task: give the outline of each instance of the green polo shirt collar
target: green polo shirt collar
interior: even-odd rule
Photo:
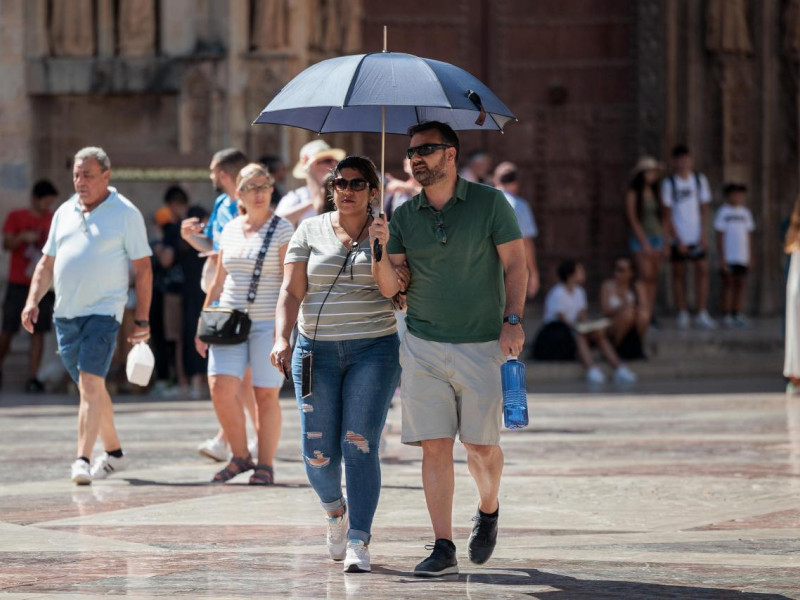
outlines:
[[[458,176],[454,194],[450,200],[446,203],[443,209],[459,201],[466,201],[468,193],[466,180]],[[418,211],[424,208],[433,208],[427,198],[424,187],[419,194],[419,204],[417,207]]]

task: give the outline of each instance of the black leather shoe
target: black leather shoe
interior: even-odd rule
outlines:
[[[473,518],[474,524],[468,545],[468,553],[470,561],[476,564],[483,564],[488,561],[492,554],[496,545],[497,535],[497,525],[499,513],[499,508],[497,514],[489,515],[478,510],[475,517]]]
[[[436,577],[459,573],[456,556],[456,548],[452,541],[442,538],[436,540],[434,545],[426,545],[426,549],[432,549],[431,555],[415,567],[414,576],[421,577]]]

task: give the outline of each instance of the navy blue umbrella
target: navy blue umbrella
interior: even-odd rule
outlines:
[[[425,121],[440,121],[448,124],[455,130],[502,130],[506,123],[518,120],[490,89],[469,73],[451,64],[402,53],[391,53],[386,50],[386,27],[384,27],[384,52],[332,58],[310,66],[295,77],[277,94],[253,123],[288,125],[322,133],[347,132],[381,132],[381,181],[384,177],[385,133],[405,134],[410,126]],[[382,186],[380,211],[383,215],[384,191]],[[380,250],[376,242],[376,257],[380,261]]]
[[[455,130],[502,130],[508,121],[517,119],[490,89],[469,73],[451,64],[402,53],[377,53],[346,56],[325,60],[306,69],[289,82],[273,99],[254,122],[294,126],[320,133],[349,132],[373,132],[405,134],[409,127],[420,122],[435,120],[449,124]],[[385,128],[382,124],[382,110],[385,106]]]

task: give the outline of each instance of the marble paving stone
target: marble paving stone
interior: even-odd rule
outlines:
[[[501,496],[500,542],[490,563],[473,566],[466,557],[466,544],[477,499],[461,446],[456,449],[456,501],[453,522],[461,574],[440,580],[420,580],[411,575],[432,537],[420,482],[421,451],[399,444],[399,407],[391,411],[382,458],[384,487],[373,530],[371,575],[346,575],[326,556],[324,516],[305,476],[299,441],[299,419],[293,399],[282,397],[284,427],[275,467],[278,485],[265,489],[248,487],[246,475],[223,487],[206,483],[220,465],[197,456],[195,447],[216,429],[210,403],[132,398],[116,403],[117,422],[131,469],[82,489],[68,482],[68,467],[74,447],[75,399],[53,396],[30,398],[4,394],[0,401],[0,600],[87,600],[120,595],[129,600],[164,597],[230,599],[275,598],[541,598],[547,600],[598,599],[800,599],[800,401],[775,392],[774,382],[712,387],[686,381],[585,393],[582,387],[530,394],[531,428],[502,434],[506,461]]]

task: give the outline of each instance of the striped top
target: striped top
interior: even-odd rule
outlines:
[[[226,224],[219,238],[219,246],[222,253],[222,262],[227,274],[218,306],[225,308],[248,309],[248,314],[253,321],[275,320],[275,310],[282,281],[282,268],[279,251],[281,247],[287,245],[292,237],[293,227],[288,221],[281,219],[274,233],[264,261],[254,303],[248,308],[247,298],[257,257],[272,218],[268,219],[256,235],[245,237],[243,229],[244,218],[240,216]]]
[[[322,309],[316,339],[330,341],[380,337],[396,332],[396,323],[390,299],[383,297],[378,288],[371,271],[371,250],[368,237],[360,243],[356,251],[349,251],[336,236],[331,220],[331,213],[327,213],[304,220],[293,235],[285,259],[286,263],[307,262],[308,288],[300,308],[298,327],[301,334],[309,338],[314,338],[314,329],[325,296],[331,291]],[[347,257],[347,268],[336,278]]]

